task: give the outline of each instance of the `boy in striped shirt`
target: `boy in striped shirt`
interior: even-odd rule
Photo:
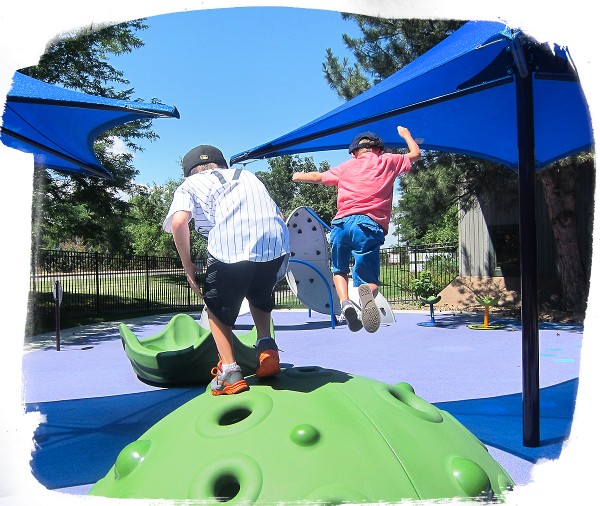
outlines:
[[[235,394],[249,389],[240,368],[236,363],[232,346],[233,326],[238,316],[243,299],[247,298],[257,331],[257,377],[267,377],[280,373],[278,349],[271,333],[271,314],[274,307],[274,286],[283,276],[289,255],[289,233],[280,211],[260,180],[249,171],[229,168],[220,150],[211,145],[200,145],[188,152],[183,158],[184,182],[175,190],[173,199],[162,229],[173,234],[176,247],[181,259],[188,283],[197,295],[204,298],[210,326],[220,358],[219,364],[213,370],[214,379],[211,383],[212,395]],[[189,222],[193,219],[197,231],[208,238],[208,261],[203,294],[195,279],[196,267],[191,258]]]

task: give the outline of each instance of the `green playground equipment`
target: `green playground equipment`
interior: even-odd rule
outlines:
[[[452,416],[419,397],[407,382],[393,385],[335,370],[307,366],[282,369],[280,374],[266,380],[250,376],[247,380],[251,390],[236,395],[213,397],[207,390],[172,412],[123,449],[110,470],[91,488],[89,495],[113,498],[158,499],[207,504],[223,502],[235,504],[290,504],[398,503],[403,501],[469,498],[484,502],[501,502],[504,494],[515,486],[513,480],[489,453],[485,445]]]
[[[422,305],[429,305],[430,321],[426,322],[420,322],[416,325],[429,327],[430,326],[444,326],[440,322],[436,322],[434,314],[434,310],[433,305],[441,301],[441,296],[437,295],[439,296],[420,297],[420,301]]]
[[[140,380],[153,384],[167,385],[188,384],[207,384],[212,378],[211,371],[220,358],[210,330],[202,327],[189,314],[177,314],[168,323],[162,331],[155,335],[139,339],[126,324],[120,323],[119,330],[123,346],[134,371]],[[256,339],[256,329],[254,326],[248,333],[234,334],[233,347],[237,362],[241,367],[244,375],[254,374],[256,367],[256,355],[254,346]]]
[[[474,330],[495,330],[505,328],[506,326],[501,324],[497,324],[491,325],[489,322],[489,307],[497,304],[500,298],[501,297],[483,297],[475,296],[476,300],[482,305],[484,306],[484,317],[483,324],[468,324],[467,327]]]

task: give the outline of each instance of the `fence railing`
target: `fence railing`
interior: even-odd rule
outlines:
[[[29,310],[30,318],[49,318],[54,314],[55,306],[53,292],[57,281],[61,286],[63,294],[61,308],[61,315],[79,317],[116,315],[126,313],[152,311],[201,310],[202,302],[188,286],[179,258],[148,256],[132,256],[53,250],[38,250],[33,252],[31,259],[30,292]],[[381,291],[391,304],[403,302],[414,301],[415,297],[409,286],[411,281],[423,269],[430,271],[439,286],[444,287],[458,275],[458,257],[456,244],[439,244],[423,246],[381,249]],[[275,288],[275,300],[278,307],[304,307],[283,279]],[[199,283],[203,283],[205,262],[200,262]]]

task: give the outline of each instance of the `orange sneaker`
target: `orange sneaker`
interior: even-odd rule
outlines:
[[[256,370],[256,377],[263,378],[273,376],[279,374],[281,370],[278,351],[278,348],[274,339],[268,338],[260,341],[256,347],[257,362],[258,366]]]
[[[249,388],[245,380],[242,372],[239,366],[232,370],[225,372],[222,371],[221,366],[221,361],[217,366],[212,369],[211,373],[214,377],[210,384],[211,391],[212,395],[229,395],[238,393],[249,390]]]

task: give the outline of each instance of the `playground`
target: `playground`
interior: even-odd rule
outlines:
[[[62,347],[54,348],[53,333],[27,337],[23,359],[23,393],[26,412],[40,414],[31,461],[32,474],[45,488],[73,495],[256,502],[311,501],[338,504],[460,497],[492,500],[533,480],[535,465],[559,458],[570,435],[578,387],[583,325],[539,322],[536,302],[537,263],[535,209],[535,171],[569,153],[592,146],[587,111],[573,72],[565,73],[566,52],[556,49],[551,59],[545,49],[503,25],[473,22],[413,63],[368,91],[375,101],[358,97],[287,135],[232,156],[231,165],[261,158],[346,147],[348,137],[369,124],[388,137],[401,119],[427,135],[420,147],[481,156],[519,171],[519,208],[522,318],[494,318],[489,309],[498,303],[497,297],[475,297],[485,309],[484,316],[463,312],[433,312],[443,294],[423,297],[423,311],[393,311],[384,299],[377,305],[385,318],[376,334],[351,331],[336,319],[340,311],[325,273],[328,265],[324,235],[310,215],[297,224],[297,239],[313,257],[304,258],[292,247],[288,283],[307,309],[273,312],[273,327],[282,362],[282,373],[265,381],[252,376],[252,321],[247,313],[239,315],[234,332],[251,336],[247,343],[250,391],[216,401],[207,392],[208,378],[186,377],[184,382],[163,381],[183,371],[197,371],[194,351],[209,341],[206,331],[194,343],[175,331],[166,350],[159,339],[176,314],[62,330]],[[545,112],[546,121],[534,122],[533,96],[538,104],[556,104],[555,96],[571,95],[565,115]],[[64,170],[111,176],[92,159],[74,160]],[[143,113],[153,117],[179,117],[176,108],[148,107]],[[4,128],[5,145],[22,149],[23,135]],[[577,127],[571,137],[555,139],[565,117]],[[487,132],[475,138],[455,138],[456,131]],[[110,125],[129,118],[118,110]],[[153,347],[131,352],[143,339]],[[449,129],[447,118],[457,118],[462,122]],[[214,350],[205,349],[210,363],[215,363]],[[495,120],[480,114],[483,103]],[[190,315],[202,327],[203,314]],[[532,86],[534,72],[545,77]],[[542,66],[527,67],[535,56]],[[456,101],[464,114],[453,113]],[[350,119],[340,126],[337,117]],[[310,229],[315,240],[306,240]]]
[[[583,329],[581,325],[540,323],[541,446],[534,448],[524,447],[522,440],[522,377],[520,347],[520,321],[511,319],[493,320],[504,328],[488,332],[473,331],[466,325],[480,322],[481,314],[437,313],[436,318],[443,326],[418,326],[430,318],[426,308],[421,311],[395,311],[396,322],[382,325],[374,336],[363,331],[352,333],[344,323],[332,328],[329,315],[303,310],[275,311],[273,317],[283,369],[295,369],[317,366],[394,385],[403,382],[410,383],[416,395],[453,416],[486,446],[490,454],[519,486],[530,483],[534,466],[544,459],[558,459],[569,435],[577,390]],[[38,412],[46,417],[35,433],[36,450],[32,456],[32,471],[37,480],[48,489],[79,495],[87,494],[96,482],[108,473],[122,449],[137,439],[159,421],[189,401],[206,396],[206,385],[184,386],[153,386],[139,380],[123,350],[117,322],[63,330],[61,351],[56,351],[52,333],[27,339],[23,363],[25,405],[28,412]],[[123,322],[139,338],[152,336],[161,331],[174,315],[169,315]],[[253,324],[249,313],[238,317],[235,332],[247,333]],[[201,321],[201,314],[191,314],[197,322]]]
[[[351,331],[341,316],[329,266],[328,227],[310,208],[297,208],[289,217],[291,257],[286,275],[287,283],[307,309],[275,311],[272,330],[280,350],[282,373],[265,381],[254,377],[256,332],[246,303],[235,324],[233,345],[237,360],[251,388],[229,400],[214,400],[207,392],[211,369],[219,359],[205,313],[162,315],[61,331],[60,347],[57,333],[29,337],[23,362],[26,411],[41,413],[43,421],[36,430],[31,472],[46,488],[71,494],[137,498],[206,499],[217,497],[227,501],[322,500],[365,502],[464,496],[493,498],[530,481],[536,461],[559,458],[563,443],[569,436],[578,383],[582,325],[553,323],[540,325],[540,386],[542,439],[537,447],[525,446],[522,439],[520,320],[490,318],[489,307],[498,300],[480,300],[485,307],[483,324],[476,313],[434,312],[440,296],[421,299],[427,311],[394,311],[380,292],[375,300],[382,322],[376,335]],[[267,436],[293,443],[268,453],[259,442]],[[284,494],[270,482],[294,483]],[[334,471],[350,460],[342,475]]]

